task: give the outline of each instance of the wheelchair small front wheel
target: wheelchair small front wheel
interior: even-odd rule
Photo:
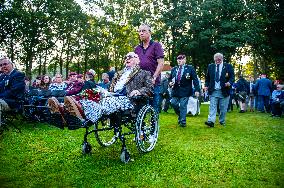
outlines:
[[[82,145],[82,152],[83,154],[87,154],[91,152],[92,148],[90,144],[88,142],[84,141]]]
[[[158,137],[159,126],[158,123],[158,115],[154,108],[150,105],[146,105],[142,107],[142,108],[139,112],[137,118],[135,126],[136,130],[135,137],[136,145],[139,151],[145,153],[151,151],[155,147]]]
[[[122,151],[120,157],[121,161],[124,163],[128,163],[130,160],[130,154],[128,150],[126,149],[122,149]]]

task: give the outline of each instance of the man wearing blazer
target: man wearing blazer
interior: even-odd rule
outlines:
[[[24,98],[25,86],[25,77],[24,73],[20,72],[17,70],[13,68],[13,65],[10,59],[6,58],[2,58],[1,60],[0,58],[0,68],[2,72],[1,76],[0,77],[0,110],[3,111],[8,111],[11,109],[19,108],[19,104],[18,100],[22,100]]]
[[[269,101],[272,91],[272,83],[266,76],[266,74],[261,74],[261,78],[256,82],[255,88],[257,92],[258,98],[257,110],[264,113],[265,111],[266,109],[266,112],[270,113],[270,108]],[[265,110],[264,109],[265,106]]]
[[[225,118],[229,101],[229,97],[231,86],[233,85],[235,77],[234,72],[232,65],[227,63],[223,62],[223,54],[219,53],[214,54],[214,59],[215,63],[213,64],[209,64],[208,67],[206,76],[205,81],[205,89],[209,91],[208,92],[210,96],[210,103],[208,119],[205,123],[206,125],[210,127],[214,127],[215,122],[216,118],[217,105],[219,104],[220,110],[219,120],[220,124],[225,126]]]
[[[169,79],[169,86],[172,87],[172,98],[171,103],[173,107],[175,112],[178,116],[178,124],[182,127],[186,127],[186,123],[187,105],[189,97],[193,95],[192,82],[193,82],[195,89],[195,95],[199,97],[200,88],[198,79],[195,71],[193,67],[185,64],[186,62],[186,56],[184,55],[180,55],[177,57],[178,65],[171,70],[171,73]]]

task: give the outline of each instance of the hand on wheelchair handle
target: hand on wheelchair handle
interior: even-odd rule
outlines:
[[[141,95],[141,94],[138,90],[134,90],[130,93],[130,97],[137,96]]]

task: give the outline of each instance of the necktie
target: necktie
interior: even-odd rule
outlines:
[[[181,76],[182,66],[179,66],[178,76],[177,77],[178,83],[180,83]]]
[[[217,64],[217,70],[215,76],[215,81],[218,82],[220,81],[220,79],[219,76],[220,78],[219,73],[219,68],[220,64]]]

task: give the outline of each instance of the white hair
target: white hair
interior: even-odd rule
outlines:
[[[217,54],[214,54],[214,59],[217,57],[221,57],[223,60],[223,54],[219,53],[215,53]]]

